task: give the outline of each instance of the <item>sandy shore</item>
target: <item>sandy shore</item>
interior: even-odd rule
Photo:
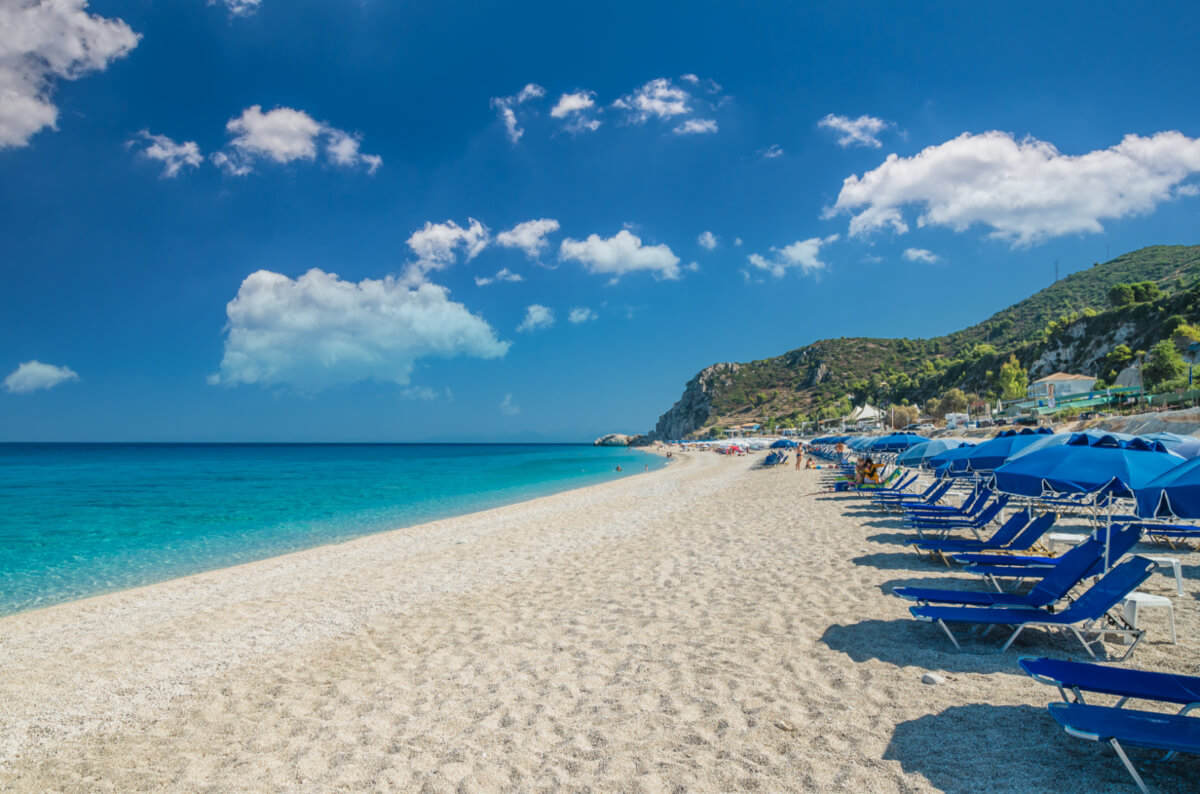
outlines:
[[[900,583],[947,583],[964,578],[920,560],[900,545],[896,525],[839,497],[802,497],[816,488],[818,471],[752,470],[753,459],[700,454],[657,472],[524,503],[0,620],[0,789],[19,791],[551,791],[1061,791],[1130,790],[1129,779],[1109,750],[1063,736],[1043,709],[1056,693],[1019,674],[1015,661],[1021,652],[1079,656],[1079,647],[1035,633],[1004,656],[988,641],[958,655],[935,627],[909,620],[904,603],[886,592]],[[1181,644],[1170,645],[1162,611],[1145,614],[1151,635],[1130,661],[1139,667],[1197,673],[1200,555],[1182,552],[1188,595],[1174,599]],[[1200,778],[1200,762],[1186,758],[1166,765],[1140,764],[1156,791],[1185,791]],[[1142,589],[1170,595],[1174,581],[1157,575]],[[930,670],[947,678],[940,686],[920,683]]]

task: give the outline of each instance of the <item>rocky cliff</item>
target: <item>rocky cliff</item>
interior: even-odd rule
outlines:
[[[731,382],[731,376],[739,371],[740,364],[724,362],[715,364],[704,369],[688,382],[681,398],[664,414],[660,417],[649,438],[656,440],[672,440],[684,438],[698,429],[704,426],[710,415],[712,407],[712,398],[714,390],[729,386]]]

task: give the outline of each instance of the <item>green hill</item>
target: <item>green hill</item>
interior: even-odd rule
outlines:
[[[955,387],[987,399],[995,398],[999,368],[1013,354],[1033,377],[1068,368],[1103,377],[1104,357],[1120,343],[1145,351],[1166,334],[1161,326],[1176,314],[1186,323],[1200,321],[1200,246],[1152,246],[1072,274],[982,322],[949,335],[928,339],[847,338],[822,340],[772,358],[747,363],[714,365],[701,372],[688,384],[682,399],[660,419],[653,435],[661,439],[703,434],[712,428],[752,421],[776,420],[795,427],[807,420],[845,415],[853,404],[868,401],[877,404],[920,404]],[[1118,307],[1111,304],[1108,293],[1114,285],[1151,282],[1158,288],[1138,302]]]

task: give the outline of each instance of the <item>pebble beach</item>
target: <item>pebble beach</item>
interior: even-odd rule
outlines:
[[[906,549],[900,524],[849,496],[817,495],[822,470],[757,469],[757,458],[689,453],[659,471],[494,509],[0,619],[0,789],[8,791],[429,791],[815,792],[1128,791],[1130,780],[1108,748],[1066,737],[1044,710],[1057,693],[1022,674],[1015,661],[1023,654],[1081,658],[1082,650],[1064,639],[1030,631],[1006,654],[997,653],[1002,637],[973,640],[958,654],[937,627],[915,621],[890,589],[903,584],[980,586]],[[1194,551],[1154,549],[1182,557],[1186,595],[1173,598],[1179,642],[1171,645],[1164,612],[1146,612],[1147,637],[1126,665],[1194,674],[1200,651],[1200,560]],[[1141,767],[1154,791],[1187,791],[1200,777],[1195,757]],[[1174,578],[1155,575],[1142,590],[1173,596]]]

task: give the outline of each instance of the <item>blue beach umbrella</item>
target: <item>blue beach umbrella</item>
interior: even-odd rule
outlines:
[[[1046,427],[1035,430],[1027,428],[1020,431],[1005,431],[973,448],[969,454],[950,460],[951,473],[960,474],[971,472],[990,472],[1002,465],[1014,454],[1052,434]]]
[[[1173,517],[1189,519],[1200,518],[1200,456],[1181,464],[1166,472],[1135,491],[1138,515],[1144,517]]]
[[[1148,440],[1155,441],[1159,441],[1171,451],[1175,451],[1179,447],[1196,441],[1196,438],[1168,432],[1158,432],[1154,433],[1141,435],[1138,437]]]
[[[955,472],[953,468],[957,461],[963,460],[971,454],[976,447],[964,445],[959,447],[947,450],[931,457],[926,460],[926,465],[936,471],[938,477],[950,476],[971,473],[966,471]]]
[[[1001,492],[1026,496],[1041,496],[1047,492],[1062,493],[1099,493],[1120,498],[1132,497],[1135,489],[1147,486],[1153,479],[1184,462],[1181,457],[1167,451],[1161,443],[1140,440],[1124,441],[1107,434],[1096,439],[1084,433],[1076,433],[1063,443],[1020,456],[997,468],[994,473],[996,486]]]
[[[794,448],[799,445],[795,441],[788,439],[780,439],[771,444],[770,448],[774,449],[785,448]]]
[[[1122,442],[1130,442],[1138,437],[1130,434],[1111,432],[1105,432],[1093,430],[1087,430],[1076,433],[1065,432],[1042,436],[1010,456],[1009,463],[1020,458],[1052,447],[1069,443],[1076,436],[1084,436],[1093,441],[1105,437],[1110,437]]]
[[[1185,443],[1173,447],[1167,446],[1171,451],[1189,460],[1200,457],[1200,439],[1193,438]]]
[[[878,452],[898,452],[906,450],[916,445],[931,440],[923,436],[907,433],[894,433],[875,439],[873,443],[868,446],[866,450]]]
[[[901,465],[913,467],[928,465],[931,458],[949,450],[959,448],[965,445],[973,445],[973,442],[962,439],[936,439],[918,444],[901,453],[896,462]]]
[[[1132,497],[1137,490],[1146,486],[1156,478],[1179,465],[1183,458],[1167,451],[1161,443],[1137,439],[1126,441],[1107,435],[1094,438],[1085,433],[1076,433],[1066,442],[1018,457],[994,471],[996,489],[1006,493],[1036,497],[1047,493],[1095,493],[1120,498]],[[1109,567],[1108,544],[1111,527],[1111,516],[1106,528],[1105,570]]]

